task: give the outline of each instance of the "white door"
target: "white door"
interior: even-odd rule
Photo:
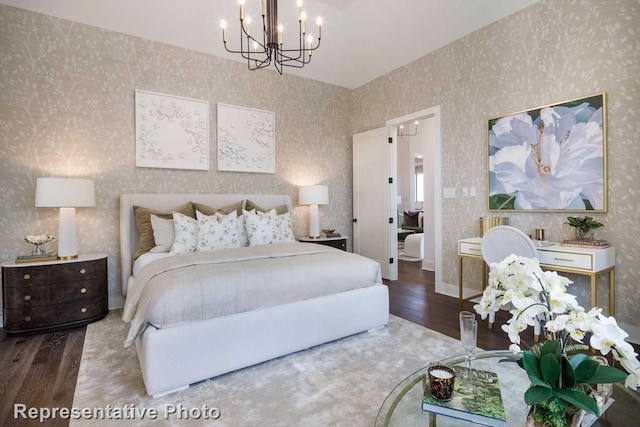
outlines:
[[[381,263],[382,277],[391,280],[397,280],[398,275],[397,262],[397,224],[396,187],[394,183],[396,172],[395,138],[391,139],[389,135],[389,131],[387,127],[353,135],[353,244],[354,252]]]

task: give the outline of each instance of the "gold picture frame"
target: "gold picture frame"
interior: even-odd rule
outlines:
[[[606,93],[602,92],[584,97],[547,105],[489,119],[487,123],[488,175],[488,197],[489,211],[571,212],[607,212],[607,122]]]

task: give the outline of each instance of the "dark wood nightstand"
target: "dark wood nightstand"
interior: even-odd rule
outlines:
[[[321,237],[316,239],[305,237],[306,238],[301,238],[297,239],[301,242],[310,243],[315,243],[319,244],[334,247],[346,251],[347,249],[347,237]]]
[[[2,276],[4,323],[4,330],[9,335],[20,335],[55,331],[82,326],[105,317],[108,312],[108,291],[107,254],[84,254],[73,260],[62,260],[45,262],[23,263],[8,262],[2,264]]]

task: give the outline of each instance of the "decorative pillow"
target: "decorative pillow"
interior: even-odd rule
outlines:
[[[246,218],[246,229],[249,242],[249,246],[254,246],[270,244],[277,240],[279,232],[276,220],[275,210],[273,215],[266,213],[253,211],[244,211],[243,213]]]
[[[251,200],[247,199],[245,209],[246,211],[250,211],[255,209],[257,212],[266,213],[268,212],[268,210],[263,208],[251,201]],[[287,205],[281,205],[274,208],[276,212],[278,215],[286,213],[288,210]]]
[[[196,251],[198,239],[198,223],[196,219],[190,217],[177,212],[173,213],[175,236],[175,240],[170,250],[171,253],[187,253]]]
[[[154,214],[150,214],[150,220],[153,231],[153,235],[156,246],[149,251],[150,253],[169,252],[174,242],[175,238],[174,224],[173,219],[167,219],[161,218]]]
[[[409,211],[405,211],[404,214],[403,221],[403,225],[411,226],[414,227],[418,227],[418,212]]]
[[[284,213],[286,214],[277,215],[275,219],[278,233],[278,237],[277,238],[278,242],[294,242],[295,240],[292,223],[292,217],[291,212]],[[270,212],[274,212],[273,210]]]
[[[154,209],[138,206],[133,206],[133,210],[138,234],[138,246],[133,258],[134,260],[143,254],[148,252],[156,246],[150,219],[150,215],[154,214],[160,218],[171,219],[173,218],[172,213],[161,212]],[[195,213],[190,202],[171,210],[177,212],[195,219]]]
[[[238,239],[240,247],[244,247],[249,246],[249,241],[246,229],[246,215],[242,214],[237,217],[238,231]],[[219,218],[225,216],[216,211],[216,216]]]
[[[216,209],[210,206],[202,204],[196,202],[192,202],[193,208],[196,211],[198,211],[205,215],[209,216],[214,215],[218,213],[225,215],[229,214],[233,211],[236,211],[238,217],[242,215],[242,200],[239,202]]]
[[[197,251],[213,251],[222,249],[240,247],[238,235],[238,218],[235,210],[228,215],[222,215],[218,214],[209,216],[202,214],[200,211],[196,210],[198,228],[197,247]]]

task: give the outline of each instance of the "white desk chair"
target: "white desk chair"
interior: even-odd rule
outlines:
[[[483,257],[487,265],[500,262],[512,254],[519,256],[530,258],[537,258],[537,253],[536,246],[530,238],[523,231],[511,226],[498,226],[488,230],[481,239],[481,249]],[[534,326],[534,334],[535,340],[537,343],[540,332],[540,326],[537,322]],[[489,328],[492,328],[495,318],[495,312],[489,313]]]

